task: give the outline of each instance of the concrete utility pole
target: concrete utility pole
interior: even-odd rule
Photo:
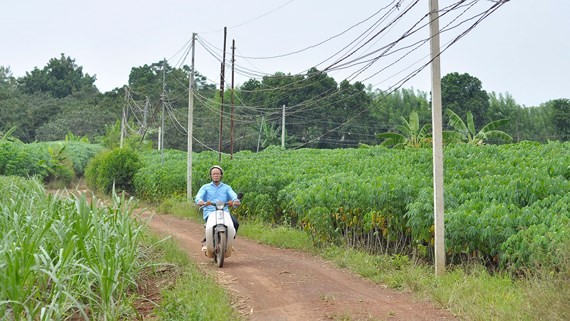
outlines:
[[[435,271],[436,275],[442,275],[445,271],[444,204],[443,160],[442,123],[442,108],[441,85],[440,54],[440,50],[438,0],[429,0],[430,4],[429,8],[430,12],[430,41],[432,64],[431,62],[432,84],[432,132],[433,154],[433,170],[434,200],[435,250]]]
[[[196,33],[193,33],[191,47],[192,45],[191,66],[191,70],[189,80],[189,93],[188,116],[188,122],[187,145],[187,198],[190,202],[192,199],[192,164],[193,142],[193,107],[194,85],[194,73],[195,43]]]

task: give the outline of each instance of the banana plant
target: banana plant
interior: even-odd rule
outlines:
[[[15,126],[11,128],[5,133],[0,132],[0,140],[16,142],[22,142],[17,138],[12,136],[12,133],[18,128]]]
[[[392,146],[395,148],[420,148],[430,144],[431,142],[431,135],[430,131],[431,127],[429,124],[425,124],[420,129],[419,120],[419,115],[414,111],[410,113],[409,122],[403,117],[401,117],[403,125],[399,125],[395,128],[401,133],[388,132],[375,135],[376,137],[382,139],[386,139],[380,144],[384,146]]]
[[[477,132],[475,130],[474,122],[472,113],[469,110],[466,115],[467,124],[454,112],[448,109],[446,112],[449,118],[448,124],[455,129],[455,132],[446,131],[444,137],[448,139],[456,139],[462,142],[475,145],[481,145],[490,138],[498,138],[508,142],[512,141],[512,137],[506,133],[496,129],[508,122],[508,119],[502,119],[490,122]]]

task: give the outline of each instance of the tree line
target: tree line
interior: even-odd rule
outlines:
[[[419,125],[431,124],[431,105],[429,93],[407,88],[385,91],[358,82],[338,81],[313,67],[305,74],[288,74],[280,72],[257,79],[251,79],[233,89],[225,88],[222,105],[221,90],[196,71],[195,81],[193,135],[195,140],[194,151],[218,150],[220,131],[222,135],[222,151],[258,150],[281,144],[282,122],[285,117],[286,148],[340,148],[382,143],[377,134],[395,131],[413,113],[417,114]],[[159,139],[159,126],[164,134],[163,144],[165,148],[185,150],[187,143],[189,66],[173,67],[166,60],[131,68],[128,84],[103,93],[95,86],[96,76],[88,74],[70,57],[63,55],[53,58],[41,69],[37,67],[19,79],[13,76],[9,67],[0,66],[0,135],[8,134],[23,142],[63,140],[69,134],[86,138],[95,143],[117,144],[120,135],[121,119],[125,118],[127,140],[134,144],[143,142],[156,147]],[[464,119],[470,112],[475,127],[480,128],[491,122],[506,119],[500,129],[512,137],[514,142],[527,140],[543,142],[550,140],[570,140],[570,99],[554,99],[532,107],[520,106],[511,95],[485,91],[480,80],[470,74],[450,73],[442,78],[442,107]],[[444,125],[449,128],[449,113],[444,113]]]

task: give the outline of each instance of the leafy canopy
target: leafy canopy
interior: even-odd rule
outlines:
[[[62,53],[60,59],[54,58],[50,59],[49,63],[42,69],[36,68],[30,72],[26,72],[26,76],[20,79],[20,87],[25,93],[32,94],[38,92],[45,92],[50,94],[56,98],[63,98],[79,92],[98,92],[94,84],[97,77],[83,73],[83,67],[77,66],[74,59],[67,57]]]

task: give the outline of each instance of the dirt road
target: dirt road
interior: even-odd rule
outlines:
[[[149,223],[150,228],[163,236],[171,235],[193,260],[215,273],[216,277],[236,299],[239,311],[249,320],[305,320],[455,320],[453,315],[428,303],[415,301],[410,294],[395,291],[362,279],[319,258],[301,252],[265,246],[252,241],[238,238],[233,255],[225,260],[224,267],[220,269],[201,251],[200,242],[203,237],[203,229],[202,225],[168,215],[153,215]]]

